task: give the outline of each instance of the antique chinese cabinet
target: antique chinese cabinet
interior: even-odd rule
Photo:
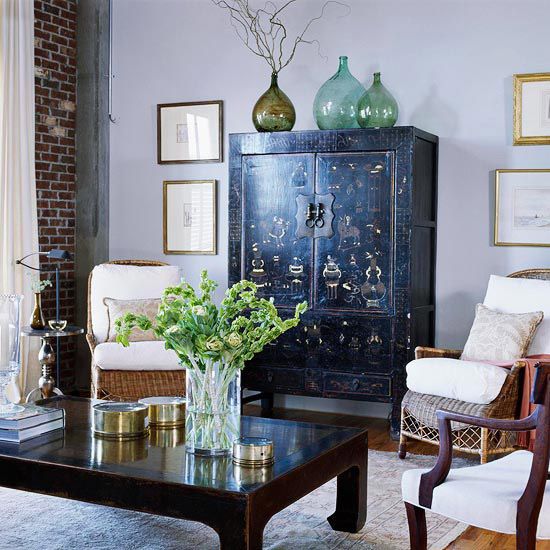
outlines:
[[[256,283],[262,296],[273,298],[282,315],[289,315],[297,302],[307,300],[310,308],[299,327],[285,334],[254,359],[243,372],[243,388],[262,391],[264,407],[274,393],[392,403],[392,432],[398,431],[401,399],[405,389],[405,366],[413,357],[415,345],[434,345],[435,274],[438,137],[409,126],[381,129],[240,134],[230,135],[229,241],[229,284],[245,278]]]

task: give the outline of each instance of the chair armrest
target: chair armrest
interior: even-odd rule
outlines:
[[[426,508],[431,508],[434,489],[445,481],[450,471],[452,460],[452,440],[451,421],[454,421],[484,428],[511,431],[522,431],[536,428],[540,408],[538,407],[530,416],[520,420],[506,420],[476,417],[450,411],[438,410],[436,414],[438,419],[439,433],[439,453],[437,462],[431,471],[422,474],[419,489],[419,504]]]
[[[440,357],[445,358],[459,359],[463,351],[461,350],[444,349],[419,346],[415,348],[415,359]]]
[[[87,333],[86,336],[86,340],[89,346],[91,352],[93,355],[94,350],[97,345],[97,342],[94,335],[91,333]]]

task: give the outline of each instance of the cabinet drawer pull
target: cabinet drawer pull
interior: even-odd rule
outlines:
[[[355,392],[356,391],[359,389],[360,385],[360,383],[358,379],[354,379],[352,382],[352,388]]]
[[[267,377],[267,381],[270,383],[274,382],[273,381],[273,374],[272,372],[268,372]]]

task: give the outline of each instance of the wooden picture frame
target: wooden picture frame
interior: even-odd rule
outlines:
[[[163,249],[165,255],[213,255],[217,254],[217,180],[177,180],[177,181],[163,181]]]
[[[533,73],[531,74],[514,74],[514,104],[513,145],[550,145],[550,73]]]
[[[495,246],[523,246],[550,247],[550,169],[497,169],[495,173],[495,203],[494,242]]]
[[[189,102],[157,104],[157,164],[223,163],[223,100],[213,100],[211,101]]]

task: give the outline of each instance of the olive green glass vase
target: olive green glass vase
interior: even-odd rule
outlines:
[[[253,109],[252,115],[253,123],[257,131],[264,132],[290,131],[293,127],[296,119],[296,115],[294,107],[291,101],[288,97],[278,86],[278,77],[277,73],[273,73],[271,79],[271,84],[269,88],[257,101]]]
[[[318,127],[323,130],[334,129],[344,129],[359,128],[357,117],[357,108],[358,102],[365,92],[365,87],[349,72],[347,56],[340,56],[338,71],[327,81],[321,87],[317,93],[314,101],[313,112]]]
[[[358,107],[358,123],[363,128],[393,127],[396,123],[398,118],[398,106],[396,100],[381,82],[380,73],[374,73],[374,81],[372,85],[359,100]]]

